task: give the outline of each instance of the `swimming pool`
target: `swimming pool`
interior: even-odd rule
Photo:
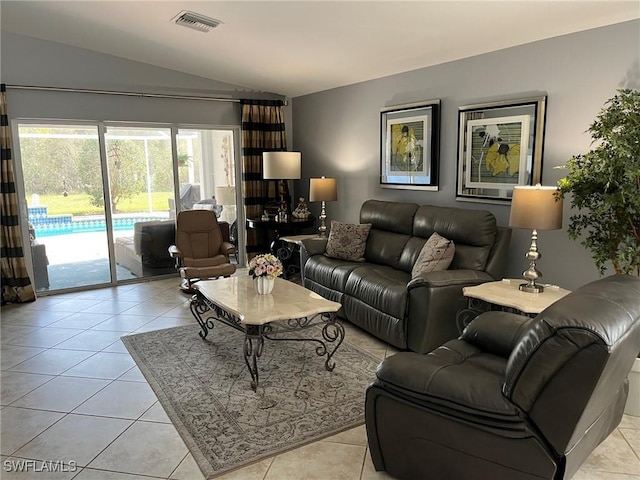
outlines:
[[[96,217],[74,217],[70,214],[58,215],[48,215],[46,211],[46,207],[28,207],[28,214],[29,222],[34,226],[36,238],[43,237],[67,234],[89,232],[106,231],[106,222],[104,218]],[[147,215],[139,215],[113,216],[113,226],[115,231],[133,230],[135,223],[140,222],[163,220],[167,220],[169,216],[162,216],[158,214],[151,214]]]

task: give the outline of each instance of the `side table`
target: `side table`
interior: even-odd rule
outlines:
[[[556,286],[546,286],[542,293],[527,293],[519,290],[519,285],[523,283],[523,279],[503,279],[502,281],[490,282],[475,286],[463,288],[463,295],[468,298],[468,307],[459,311],[456,317],[457,326],[460,333],[478,314],[491,310],[497,310],[508,311],[534,317],[546,308],[571,292]]]
[[[287,279],[299,272],[301,268],[300,261],[300,246],[302,241],[307,239],[322,238],[317,234],[307,234],[301,235],[284,236],[279,238],[280,244],[276,251],[275,255],[280,259],[283,264],[284,272],[284,277]]]
[[[297,219],[292,217],[285,221],[281,222],[274,219],[264,220],[260,218],[248,218],[246,221],[247,228],[266,232],[273,240],[270,245],[270,250],[275,256],[277,251],[281,236],[288,235],[297,235],[305,233],[309,233],[309,230],[315,227],[315,217],[311,216],[305,219]]]

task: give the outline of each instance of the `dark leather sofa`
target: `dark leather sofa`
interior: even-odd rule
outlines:
[[[326,257],[325,252],[326,242],[317,239],[305,240],[301,244],[302,285],[329,299],[343,304],[339,315],[395,347],[425,353],[434,349],[446,341],[459,335],[456,323],[456,313],[467,304],[462,292],[463,287],[501,279],[512,230],[496,226],[496,218],[488,211],[373,200],[368,200],[361,206],[360,223],[372,223],[366,245],[365,262],[354,262]],[[448,270],[428,272],[412,280],[411,270],[425,242],[435,232],[455,242],[455,256]]]
[[[176,273],[175,262],[168,253],[169,246],[175,243],[175,220],[154,220],[152,221],[138,222],[134,223],[134,237],[117,237],[115,243],[116,262],[128,269],[135,275],[139,277],[173,273]]]
[[[379,365],[374,383],[367,388],[365,410],[368,440],[374,467],[400,479],[530,480],[537,479],[570,479],[589,455],[615,428],[621,420],[628,392],[628,375],[640,348],[640,278],[618,274],[581,287],[549,307],[533,319],[505,312],[487,312],[474,319],[458,339],[451,340],[426,356],[404,351],[387,358]]]

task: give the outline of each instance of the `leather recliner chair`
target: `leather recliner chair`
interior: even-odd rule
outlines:
[[[594,449],[614,430],[621,420],[628,392],[628,375],[640,349],[640,277],[615,275],[583,286],[550,306],[534,318],[494,311],[482,314],[472,321],[459,338],[448,342],[426,355],[402,352],[385,359],[378,367],[376,380],[368,387],[366,395],[366,426],[372,459],[376,470],[383,470],[400,479],[487,479],[498,480],[569,479]]]
[[[191,283],[201,279],[232,275],[236,270],[236,265],[229,263],[229,255],[234,254],[236,249],[231,243],[224,241],[221,229],[214,212],[209,210],[187,210],[179,212],[176,225],[176,244],[169,247],[169,253],[176,261],[176,266],[184,281],[181,287],[185,292],[192,293]]]

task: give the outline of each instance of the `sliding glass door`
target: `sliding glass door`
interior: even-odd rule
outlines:
[[[32,259],[34,284],[37,291],[58,290],[103,284],[112,282],[109,258],[109,250],[99,135],[98,125],[48,124],[19,124],[19,140],[21,166],[29,230],[29,247]]]
[[[168,246],[175,242],[175,216],[179,210],[202,208],[214,210],[231,241],[237,242],[234,146],[234,130],[146,126],[117,124],[91,124],[17,122],[19,175],[22,179],[21,199],[25,223],[29,224],[30,242],[29,247],[36,290],[42,292],[88,287],[176,273],[174,261],[168,254]]]
[[[123,280],[175,273],[175,263],[168,254],[168,247],[175,242],[175,226],[170,214],[174,195],[173,166],[171,139],[171,129],[165,128],[107,126],[105,136],[111,219],[114,241],[117,280]]]
[[[193,129],[180,128],[177,135],[178,173],[180,188],[180,201],[175,210],[200,209],[207,209],[214,210],[218,216],[218,220],[227,239],[238,246],[235,176],[236,164],[234,154],[234,136],[232,130]]]

